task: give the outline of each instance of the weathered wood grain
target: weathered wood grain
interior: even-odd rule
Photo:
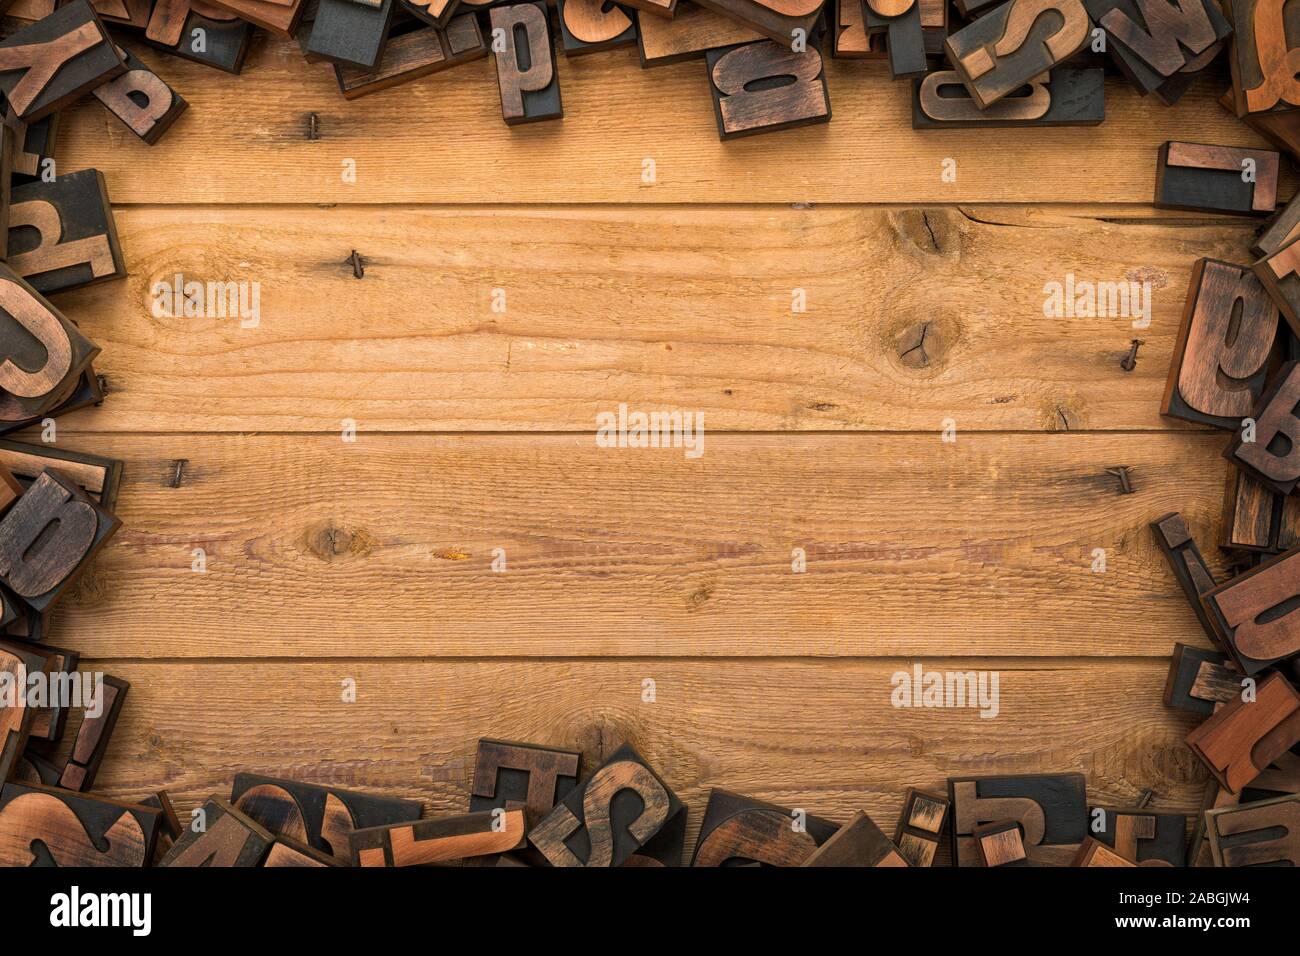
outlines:
[[[1117,77],[1107,82],[1107,123],[1095,129],[913,131],[910,122],[910,86],[893,82],[878,65],[837,61],[826,64],[834,123],[747,142],[719,143],[702,67],[693,61],[642,71],[634,48],[615,50],[581,62],[562,58],[557,68],[565,97],[565,121],[542,128],[512,132],[501,125],[492,60],[472,64],[352,103],[340,99],[330,69],[304,63],[297,42],[258,37],[241,76],[219,76],[200,65],[164,59],[136,43],[127,45],[192,103],[179,132],[150,148],[139,143],[92,99],[69,111],[60,134],[60,168],[100,167],[117,203],[194,203],[199,182],[206,202],[269,203],[377,202],[542,203],[792,202],[1150,201],[1156,146],[1168,139],[1258,147],[1265,142],[1216,103],[1221,87],[1201,82],[1173,110],[1141,97]],[[347,158],[357,161],[357,183],[343,183],[340,164]],[[941,181],[941,162],[957,159],[957,181]],[[306,133],[309,113],[318,115],[319,140],[308,141]],[[655,184],[642,181],[643,159],[655,159]],[[230,130],[240,130],[240,150],[230,151]]]
[[[165,785],[183,817],[208,794],[225,790],[240,770],[423,800],[431,815],[466,811],[477,732],[582,749],[587,766],[595,766],[624,742],[633,744],[690,808],[691,847],[710,787],[724,787],[843,822],[858,808],[881,820],[897,817],[907,785],[941,789],[947,775],[1081,771],[1087,775],[1092,803],[1131,802],[1146,786],[1158,790],[1160,809],[1194,811],[1207,777],[1181,742],[1198,717],[1165,709],[1159,699],[1164,665],[1157,661],[1031,661],[934,658],[925,664],[939,670],[998,670],[1001,712],[990,720],[969,709],[897,709],[890,705],[891,677],[909,661],[767,661],[365,662],[169,663],[113,662],[113,670],[131,680],[135,697],[120,719],[119,734],[136,746],[115,749],[105,761],[97,789],[116,798],[140,798]],[[356,703],[341,702],[341,681],[356,680]],[[642,683],[656,681],[656,702],[642,703]],[[285,730],[284,714],[294,714],[292,733]]]
[[[126,461],[119,511],[124,527],[60,604],[51,640],[93,656],[165,657],[608,656],[991,654],[1002,655],[1140,655],[1166,658],[1175,642],[1209,645],[1146,524],[1155,516],[1178,510],[1199,542],[1216,541],[1224,476],[1220,433],[960,435],[948,446],[936,435],[706,435],[703,457],[689,461],[680,449],[602,449],[591,435],[371,436],[362,431],[354,444],[333,436],[77,436],[87,449]],[[1134,494],[1122,495],[1106,467],[1129,465]],[[195,547],[206,550],[207,572],[191,571]],[[791,571],[795,547],[806,550],[807,572]],[[491,570],[495,547],[505,549],[506,572]],[[1218,548],[1204,550],[1216,574],[1224,573]],[[1106,550],[1106,572],[1093,572],[1095,548]],[[177,458],[187,459],[180,487],[171,487]]]
[[[123,431],[338,430],[346,417],[371,430],[591,430],[597,413],[627,402],[634,408],[702,410],[709,429],[937,431],[951,417],[959,430],[1187,429],[1158,413],[1191,268],[1199,255],[1249,263],[1250,224],[1124,207],[737,208],[369,209],[157,207],[118,209],[117,224],[129,279],[60,295],[58,302],[104,350],[95,369],[109,378],[109,401],[60,420],[60,428]],[[149,291],[179,273],[189,281],[259,283],[260,325],[243,329],[238,317],[153,317]],[[1070,273],[1080,282],[1149,282],[1154,310],[1150,328],[1134,329],[1132,316],[1044,316],[1046,283],[1065,283]],[[1120,367],[1135,337],[1143,341],[1132,372]],[[807,312],[791,313],[795,289],[804,290]],[[493,289],[504,290],[506,312],[493,312]],[[355,249],[365,271],[359,280],[348,258]]]

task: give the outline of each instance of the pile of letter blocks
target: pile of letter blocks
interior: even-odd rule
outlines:
[[[50,301],[66,291],[126,275],[103,177],[94,168],[56,177],[51,159],[59,110],[89,92],[145,139],[149,138],[148,110],[134,96],[137,89],[159,103],[151,72],[145,80],[126,70],[140,65],[116,48],[86,0],[78,0],[5,37],[0,53],[0,275],[0,435],[35,426],[42,433],[40,445],[0,439],[0,786],[0,802],[8,808],[28,782],[71,800],[92,787],[129,685],[105,676],[95,713],[68,731],[70,710],[87,699],[71,689],[79,677],[79,653],[48,642],[55,608],[121,523],[114,515],[122,471],[119,460],[67,450],[57,445],[57,417],[102,402],[106,385],[91,364],[101,349]],[[36,836],[21,807],[0,811],[0,840],[7,845]],[[46,831],[40,863],[66,856],[54,832]],[[66,755],[56,760],[66,731],[74,738]],[[80,820],[61,803],[64,825]],[[73,839],[75,826],[61,831]]]
[[[837,58],[877,61],[896,79],[909,81],[914,129],[1101,124],[1105,116],[1105,72],[1120,72],[1142,93],[1172,106],[1202,72],[1226,86],[1221,55],[1226,50],[1233,86],[1223,105],[1284,149],[1298,140],[1293,111],[1300,101],[1287,43],[1300,32],[1300,10],[1255,0],[1234,0],[1228,13],[1214,0],[626,0],[553,0],[560,48],[568,58],[635,44],[643,69],[690,59],[703,59],[719,132],[723,139],[829,121],[832,115],[822,50]],[[256,28],[297,42],[305,59],[331,70],[344,97],[359,97],[479,59],[494,56],[503,119],[510,124],[561,118],[563,111],[551,9],[543,0],[92,0],[0,0],[8,26],[0,52],[5,88],[23,121],[35,121],[89,91],[147,142],[154,142],[186,107],[185,101],[136,57],[108,37],[135,38],[161,51],[237,75],[242,69]]]
[[[435,865],[572,867],[681,866],[685,861],[688,808],[632,747],[624,744],[585,777],[581,751],[486,739],[479,741],[466,811],[423,820],[421,802],[245,773],[236,775],[229,795],[214,794],[182,820],[163,791],[140,803],[125,803],[79,792],[75,786],[18,781],[5,784],[0,799],[0,866],[322,867],[326,866],[395,867]],[[689,865],[811,867],[1048,866],[1101,867],[1294,864],[1300,856],[1295,764],[1281,764],[1260,775],[1229,777],[1221,784],[1222,797],[1197,820],[1197,833],[1188,845],[1189,814],[1151,811],[1144,800],[1131,807],[1088,807],[1084,775],[1073,773],[950,778],[946,796],[908,789],[892,838],[859,809],[843,826],[795,808],[784,808],[719,789],[710,791]]]
[[[1206,717],[1186,741],[1214,778],[1200,815],[1155,811],[1145,798],[1125,807],[1090,806],[1080,773],[951,778],[945,795],[908,789],[892,838],[859,810],[845,825],[716,789],[708,797],[690,862],[702,866],[1300,865],[1300,503],[1300,205],[1297,198],[1263,226],[1247,266],[1203,258],[1194,271],[1162,409],[1165,414],[1231,432],[1222,546],[1237,574],[1218,583],[1177,513],[1151,524],[1215,651],[1176,644],[1165,703]],[[556,0],[562,51],[569,57],[636,43],[643,67],[703,58],[721,137],[728,138],[830,120],[822,49],[828,35],[831,56],[883,61],[894,78],[910,80],[914,128],[1091,124],[1104,119],[1104,72],[1116,68],[1140,91],[1171,105],[1226,51],[1232,86],[1221,102],[1279,150],[1167,142],[1157,157],[1155,203],[1163,207],[1264,216],[1276,211],[1282,151],[1295,158],[1300,140],[1300,88],[1289,42],[1300,42],[1300,5],[1233,0],[1227,13],[1213,0],[639,0]],[[125,274],[103,178],[93,169],[55,177],[52,160],[59,111],[88,93],[150,145],[186,110],[185,100],[113,38],[135,37],[162,51],[237,74],[256,27],[297,40],[306,59],[332,68],[343,96],[359,96],[493,54],[504,120],[512,124],[562,116],[550,10],[545,2],[442,0],[10,0],[0,47],[0,93],[4,98],[0,215],[1,294],[0,433],[38,424],[102,400],[104,386],[90,363],[99,350],[45,297]],[[580,752],[527,744],[480,740],[466,812],[422,820],[421,802],[244,774],[181,821],[164,791],[133,804],[90,794],[129,686],[110,675],[98,716],[83,719],[59,762],[69,708],[24,697],[0,709],[0,865],[219,866],[469,865],[678,866],[686,861],[687,807],[630,745],[585,774]],[[47,644],[52,609],[119,524],[114,515],[121,461],[0,439],[0,674],[71,676],[79,655]]]

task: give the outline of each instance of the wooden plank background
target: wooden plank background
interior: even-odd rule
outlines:
[[[186,808],[248,770],[418,797],[439,813],[465,807],[476,737],[497,736],[581,747],[593,764],[625,740],[637,745],[691,806],[693,834],[710,787],[723,786],[841,820],[861,806],[891,827],[907,785],[938,788],[949,774],[1082,770],[1096,799],[1119,804],[1152,787],[1156,807],[1193,810],[1204,776],[1181,741],[1195,721],[1159,702],[1171,644],[1205,642],[1145,525],[1166,511],[1181,511],[1216,566],[1224,436],[1161,419],[1157,411],[1191,264],[1202,254],[1243,261],[1254,223],[1151,209],[1156,146],[1168,137],[1253,146],[1261,141],[1218,106],[1216,81],[1203,81],[1173,110],[1108,79],[1108,122],[1096,129],[913,132],[906,89],[875,63],[829,63],[832,124],[719,144],[700,62],[642,71],[632,50],[560,62],[566,119],[516,131],[501,124],[491,62],[477,63],[351,103],[289,43],[261,38],[238,79],[138,49],[192,104],[159,146],[142,146],[91,100],[64,116],[59,170],[100,167],[114,201],[129,278],[60,296],[58,302],[102,346],[108,401],[59,422],[60,444],[125,458],[121,532],[60,610],[53,639],[134,683],[100,786],[128,798],[166,786]],[[594,416],[619,405],[704,412],[706,451],[597,449]],[[920,660],[928,669],[998,671],[1001,711],[894,709],[890,676]],[[149,290],[179,272],[191,280],[260,282],[260,320],[154,317]],[[1070,274],[1092,281],[1151,281],[1153,319],[1045,317],[1043,285]],[[1121,496],[1107,467],[1130,466],[1136,493]],[[1132,372],[1118,365],[1134,337],[1143,340]],[[939,179],[945,157],[958,159],[957,182]],[[806,549],[807,573],[792,573],[792,549]],[[791,314],[792,290],[804,289],[808,312]],[[321,139],[305,138],[308,114],[317,113]],[[358,422],[357,442],[341,440],[344,419]],[[345,679],[357,681],[357,703],[341,701]],[[505,549],[507,572],[491,570],[494,548]],[[192,571],[194,548],[207,552],[207,572]],[[506,290],[506,312],[491,310],[493,289]]]

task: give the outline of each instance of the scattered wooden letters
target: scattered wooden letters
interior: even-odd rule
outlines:
[[[898,847],[901,855],[914,867],[928,867],[933,865],[948,819],[950,802],[946,797],[910,788],[905,793],[903,806],[894,836],[894,842]]]
[[[106,752],[130,687],[128,682],[120,678],[104,675],[98,691],[101,696],[96,717],[86,716],[79,727],[69,759],[61,774],[59,784],[66,789],[85,792],[93,789],[95,779]]]
[[[39,181],[14,188],[10,213],[8,266],[39,292],[46,295],[125,276],[126,272],[104,179],[98,170],[88,169],[56,177],[52,182]],[[132,78],[138,74],[131,72],[114,82]]]
[[[661,829],[682,810],[679,799],[630,746],[623,745],[586,780],[573,789],[528,834],[529,841],[555,866],[609,867],[622,865],[638,849],[650,842]],[[634,801],[616,799],[627,790],[640,798]],[[581,834],[586,851],[576,847],[575,834]]]
[[[47,469],[0,521],[0,580],[32,608],[42,612],[52,606],[98,550],[116,531],[120,524],[118,519],[97,505],[71,480],[54,469]]]
[[[1044,774],[1015,776],[950,778],[948,782],[953,818],[952,826],[954,859],[957,866],[980,866],[981,860],[975,838],[975,829],[983,824],[1012,820],[1021,823],[1027,858],[1033,862],[1062,864],[1073,857],[1087,833],[1085,782],[1082,774]]]
[[[720,138],[724,140],[829,121],[831,112],[822,59],[819,51],[813,46],[798,54],[786,46],[766,40],[707,51],[706,60]],[[793,76],[793,82],[784,82]]]
[[[710,793],[691,865],[698,867],[731,866],[753,864],[782,867],[801,866],[839,830],[834,823],[799,811],[781,807],[715,788]]]
[[[1223,455],[1239,467],[1245,469],[1270,488],[1284,495],[1289,495],[1300,480],[1300,418],[1295,414],[1300,403],[1300,362],[1289,361],[1280,368],[1260,397],[1251,415],[1254,421],[1253,437],[1248,430],[1249,425],[1242,425],[1225,450]]]
[[[493,7],[489,12],[492,31],[504,31],[504,47],[495,57],[503,120],[510,125],[561,118],[563,111],[558,74],[556,70],[548,9],[544,2],[530,2],[501,7]],[[526,51],[516,47],[523,35]]]
[[[527,832],[524,809],[475,812],[455,816],[355,830],[350,835],[350,846],[357,865],[363,867],[399,867],[434,864],[508,852],[524,844]]]
[[[229,804],[278,838],[294,840],[340,859],[349,859],[349,834],[354,830],[415,821],[421,817],[421,808],[419,801],[380,796],[247,773],[236,774]]]
[[[1100,124],[1105,118],[1104,71],[1100,68],[1081,68],[1061,66],[1050,71],[1047,75],[1034,78],[1021,88],[983,109],[973,100],[956,70],[936,70],[913,82],[912,123],[913,129],[979,128],[1053,126],[1087,126]]]
[[[1188,816],[1176,813],[1163,813],[1134,809],[1121,809],[1094,807],[1089,810],[1091,834],[1126,860],[1145,866],[1183,866],[1186,854]]]
[[[93,90],[94,96],[133,133],[150,145],[156,143],[188,106],[187,102],[162,79],[131,53],[120,47],[118,51],[127,67],[127,73]]]
[[[150,864],[159,824],[160,810],[135,804],[129,804],[36,784],[6,783],[0,791],[0,866],[123,867],[142,867]]]
[[[1193,268],[1178,336],[1174,348],[1161,409],[1162,414],[1214,427],[1236,429],[1253,410],[1264,390],[1270,366],[1277,358],[1279,312],[1255,274],[1242,267],[1212,259],[1200,259]]]
[[[1205,814],[1211,852],[1216,866],[1300,866],[1300,794],[1293,794],[1275,799],[1209,810]]]
[[[1272,673],[1258,683],[1254,699],[1239,698],[1227,703],[1187,736],[1187,743],[1193,752],[1206,766],[1222,786],[1231,793],[1238,793],[1267,767],[1300,741],[1300,697],[1280,673]]]
[[[858,810],[848,822],[806,857],[801,865],[807,867],[908,867],[908,862],[899,852],[897,848],[864,811]]]
[[[206,800],[168,852],[157,865],[161,867],[254,867],[259,865],[274,841],[274,835],[252,819],[216,795]]]
[[[84,93],[125,71],[126,67],[95,12],[86,0],[72,0],[50,15],[0,41],[0,90],[19,119],[25,122],[38,120],[71,104]]]
[[[1241,695],[1243,674],[1230,664],[1226,655],[1213,651],[1208,651],[1176,643],[1163,697],[1166,706],[1208,716],[1214,712],[1217,704],[1225,703]]]
[[[944,48],[948,59],[980,108],[986,108],[1057,66],[1083,49],[1089,38],[1091,22],[1082,0],[1009,0],[946,38]],[[1043,15],[1049,11],[1055,14],[1055,19]]]
[[[1276,206],[1280,155],[1275,151],[1171,141],[1159,147],[1154,205],[1164,208],[1257,215],[1273,213]]]

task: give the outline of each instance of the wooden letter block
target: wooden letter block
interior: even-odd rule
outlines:
[[[1201,602],[1201,597],[1215,587],[1216,583],[1183,518],[1177,513],[1170,513],[1149,524],[1158,545],[1208,637],[1216,644],[1221,640]]]
[[[724,140],[830,121],[831,111],[821,55],[815,45],[800,54],[772,41],[759,41],[707,52],[706,61],[720,138]]]
[[[1300,329],[1300,243],[1293,241],[1278,250],[1254,263],[1252,268],[1288,322],[1293,331]]]
[[[34,674],[49,673],[52,654],[14,642],[0,641],[0,784],[15,777],[18,764],[25,751],[37,713],[36,709],[28,704],[29,680]]]
[[[4,123],[14,130],[15,138],[12,161],[12,184],[17,185],[38,180],[52,158],[59,124],[59,114],[55,113],[31,123],[22,122],[9,106],[4,111]]]
[[[550,812],[577,784],[581,762],[580,752],[488,739],[479,740],[469,806],[470,811],[484,811],[518,806],[524,808],[531,819],[539,819]]]
[[[100,350],[41,295],[6,266],[0,264],[0,422],[13,423],[44,415],[65,401],[67,395],[76,390],[79,378]]]
[[[142,62],[127,51],[119,47],[119,52],[128,68],[125,74],[93,90],[94,96],[132,132],[147,144],[155,144],[188,106],[187,102]]]
[[[1263,393],[1278,338],[1279,312],[1257,277],[1247,269],[1218,260],[1200,259],[1193,267],[1179,332],[1174,348],[1161,409],[1162,414],[1200,424],[1229,429],[1239,428],[1242,418],[1250,415]]]
[[[48,700],[38,706],[33,719],[28,746],[45,752],[61,740],[66,725],[72,689],[80,658],[78,651],[43,645],[38,651],[49,656],[48,672],[50,679]],[[0,647],[7,646],[0,641]]]
[[[445,27],[461,8],[460,0],[400,0],[399,6],[406,12],[434,26]],[[365,0],[370,5],[376,7],[381,6],[382,0]]]
[[[636,25],[630,12],[609,0],[557,0],[562,47],[566,56],[576,56],[636,43]]]
[[[982,864],[974,835],[975,828],[987,823],[1013,820],[1021,824],[1027,857],[1031,862],[1063,866],[1075,853],[1087,834],[1085,779],[1080,773],[989,777],[950,778],[948,784],[953,816],[953,839],[954,859],[956,866],[978,866]]]
[[[1300,696],[1280,674],[1272,673],[1257,685],[1255,700],[1237,699],[1226,704],[1187,736],[1187,743],[1193,752],[1207,767],[1222,786],[1231,793],[1238,793],[1267,767],[1300,741]]]
[[[180,837],[157,865],[161,867],[176,867],[187,868],[210,867],[226,868],[259,866],[274,840],[274,836],[262,826],[214,794],[204,802],[200,812],[190,822]]]
[[[1091,837],[1087,837],[1082,843],[1078,852],[1070,864],[1073,867],[1082,867],[1086,868],[1101,867],[1121,868],[1138,866],[1135,862],[1125,858],[1106,845]]]
[[[1284,495],[1289,495],[1300,480],[1300,419],[1296,414],[1300,401],[1300,363],[1291,360],[1282,366],[1269,384],[1253,411],[1254,424],[1254,441],[1247,441],[1248,429],[1244,427],[1232,438],[1223,455],[1238,467],[1246,469],[1268,487]]]
[[[488,49],[474,14],[464,14],[454,18],[444,30],[418,21],[409,21],[394,28],[391,33],[379,68],[374,71],[336,63],[334,69],[340,90],[347,99],[353,99],[467,62],[487,57]]]
[[[31,122],[69,106],[83,94],[125,71],[126,67],[96,14],[86,0],[74,0],[50,15],[0,41],[0,90],[20,120]]]
[[[1168,104],[1175,102],[1189,86],[1190,72],[1209,64],[1202,55],[1213,57],[1233,30],[1214,0],[1084,0],[1091,18],[1107,32],[1107,52],[1143,96],[1155,92]]]
[[[1187,828],[1188,818],[1185,814],[1159,813],[1134,809],[1098,808],[1090,809],[1093,834],[1099,840],[1126,860],[1135,862],[1141,866],[1183,866],[1187,850]]]
[[[1206,811],[1207,830],[1211,851],[1215,865],[1225,867],[1252,866],[1300,866],[1300,795],[1293,794],[1270,800]]]
[[[902,855],[912,867],[928,867],[932,866],[947,821],[950,803],[946,797],[910,788],[906,792],[900,818],[894,834],[894,841]]]
[[[1168,141],[1159,148],[1154,205],[1163,208],[1255,215],[1272,213],[1276,207],[1280,154],[1275,151],[1174,141]]]
[[[679,0],[626,0],[625,5],[638,11],[648,13],[661,19],[674,19],[680,9]]]
[[[489,12],[491,29],[504,31],[504,49],[496,53],[496,65],[503,120],[510,125],[561,118],[563,111],[558,74],[555,67],[553,45],[547,7],[544,2],[492,8]]]
[[[1300,592],[1300,547],[1287,552],[1227,581],[1206,594],[1202,602],[1223,637],[1226,647],[1246,675],[1255,675],[1270,665],[1300,651],[1300,610],[1292,606]]]
[[[1214,713],[1216,703],[1225,703],[1240,696],[1242,692],[1242,674],[1231,665],[1226,655],[1213,651],[1206,651],[1176,642],[1163,697],[1166,706],[1207,716]]]
[[[803,867],[905,867],[909,865],[892,842],[863,811],[858,810],[846,825],[841,828],[802,862]]]
[[[137,30],[144,30],[147,26],[152,10],[153,0],[91,0],[91,5],[104,23],[130,27]],[[49,9],[53,9],[52,3]],[[12,8],[8,13],[12,14]]]
[[[972,835],[983,865],[987,867],[1012,866],[1027,866],[1028,861],[1023,839],[1023,829],[1021,824],[1014,819],[981,825],[974,828]]]
[[[868,33],[885,33],[888,58],[891,74],[895,80],[922,76],[927,72],[928,66],[922,29],[920,0],[862,0],[864,20]]]
[[[798,30],[802,30],[811,50],[813,46],[812,37],[825,0],[696,0],[700,5],[751,28],[786,48],[790,48]]]
[[[710,794],[692,862],[694,867],[712,867],[757,864],[776,867],[800,867],[840,829],[832,822],[715,788]]]
[[[54,469],[47,469],[0,521],[0,580],[30,606],[41,612],[52,607],[97,551],[118,529],[120,521],[94,503],[71,480]]]
[[[7,783],[0,792],[0,866],[29,867],[142,867],[150,864],[159,824],[160,810],[33,784]]]
[[[1057,67],[1045,77],[1035,78],[1023,87],[983,110],[978,107],[955,71],[939,70],[913,82],[912,123],[913,129],[988,128],[1035,126],[1088,126],[1100,124],[1105,119],[1104,70],[1100,68]]]
[[[177,56],[233,74],[240,72],[251,41],[253,26],[231,13],[203,0],[156,0],[145,36],[145,41]]]
[[[758,33],[722,15],[704,8],[689,0],[680,0],[675,16],[670,19],[638,12],[637,17],[639,55],[643,67],[659,66],[695,58],[703,58],[706,50],[761,39]],[[860,18],[861,12],[860,0],[843,0],[857,10]]]
[[[1071,57],[1085,46],[1090,34],[1091,22],[1082,0],[1010,0],[946,38],[945,54],[980,108],[986,108]]]
[[[262,866],[270,868],[311,868],[348,866],[346,862],[301,843],[281,837],[271,848]]]
[[[342,860],[349,859],[349,835],[353,830],[416,821],[421,817],[422,807],[420,801],[380,796],[240,772],[235,778],[230,802],[233,807],[279,838],[294,840]]]
[[[160,810],[158,829],[153,857],[156,862],[163,858],[183,832],[180,821],[167,791],[161,790],[139,801],[143,806]]]
[[[1241,117],[1267,111],[1300,107],[1300,80],[1292,63],[1292,43],[1300,42],[1300,8],[1283,0],[1232,0],[1230,7],[1234,32],[1230,58],[1236,113]]]
[[[888,57],[885,33],[867,33],[864,15],[864,3],[860,0],[834,0],[834,15],[832,37],[832,58],[883,59]],[[740,37],[728,43],[740,42],[758,37]]]
[[[281,0],[210,0],[210,5],[237,16],[246,21],[284,38],[291,39],[298,27],[305,8],[305,0],[290,0],[286,3]]]
[[[69,760],[60,777],[60,786],[77,791],[91,790],[107,749],[130,687],[128,682],[117,677],[104,676],[99,689],[100,699],[98,703],[96,716],[86,716],[79,728]]]
[[[0,464],[11,472],[24,487],[30,487],[47,468],[53,467],[72,480],[93,500],[110,512],[116,510],[116,503],[123,467],[121,460],[80,452],[72,452],[46,445],[33,445],[0,438]]]
[[[553,866],[620,867],[637,850],[649,843],[683,807],[676,796],[631,746],[623,745],[585,781],[569,792],[529,834],[529,839]]]
[[[477,812],[449,817],[356,830],[349,836],[355,863],[362,867],[399,867],[425,865],[503,853],[524,845],[527,833],[525,814],[522,809]]]
[[[14,188],[10,217],[8,266],[44,295],[64,291],[106,280],[125,277],[126,273],[104,180],[98,170],[90,169],[56,177],[52,182],[36,182]]]
[[[1232,551],[1244,551],[1269,555],[1279,554],[1300,544],[1300,498],[1279,494],[1249,473],[1241,469],[1230,467],[1226,486],[1222,526],[1223,532],[1222,547]]]
[[[29,749],[20,757],[12,778],[13,782],[34,784],[57,787],[61,772],[61,768],[53,761]]]
[[[1296,193],[1284,207],[1276,212],[1260,230],[1250,250],[1255,257],[1264,258],[1276,252],[1300,236],[1300,193]],[[1294,114],[1300,118],[1300,110]]]
[[[359,67],[373,72],[380,64],[390,30],[395,0],[384,0],[380,7],[374,8],[347,0],[320,0],[307,48],[309,54],[337,63]]]

